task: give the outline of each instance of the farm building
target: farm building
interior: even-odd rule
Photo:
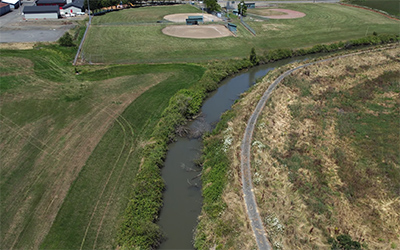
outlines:
[[[2,0],[3,3],[5,3],[9,4],[10,9],[16,9],[20,7],[22,3],[21,4],[21,0]]]
[[[66,0],[36,0],[36,6],[57,6],[62,7],[67,3]]]
[[[10,12],[10,5],[7,3],[0,2],[0,16],[1,16],[9,12]]]
[[[23,13],[25,17],[25,19],[57,19],[60,15],[59,7],[57,6],[25,6],[23,10]]]
[[[75,0],[75,1],[68,3],[67,4],[63,6],[63,8],[62,12],[66,14],[68,13],[72,13],[75,14],[80,12],[84,12],[84,0]]]

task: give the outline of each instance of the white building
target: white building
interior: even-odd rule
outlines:
[[[25,6],[23,10],[23,13],[25,17],[25,19],[57,19],[60,15],[59,7],[57,6]]]
[[[77,0],[70,2],[67,0],[67,4],[63,6],[62,14],[73,14],[80,13],[84,12],[84,0]]]

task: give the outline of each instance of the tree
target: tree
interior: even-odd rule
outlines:
[[[72,47],[76,45],[75,44],[74,45],[72,37],[69,32],[66,32],[58,41],[60,46],[68,47]]]
[[[209,12],[215,11],[219,11],[221,7],[220,6],[217,2],[216,0],[205,0],[206,8],[207,8]]]
[[[243,0],[238,4],[238,8],[239,14],[242,14],[240,15],[245,16],[247,11],[247,4],[246,6],[244,0]]]
[[[250,61],[253,65],[257,65],[259,61],[258,59],[254,48],[251,49],[250,58],[249,57]]]

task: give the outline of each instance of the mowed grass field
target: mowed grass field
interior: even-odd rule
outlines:
[[[303,18],[286,20],[256,20],[250,16],[244,20],[258,33],[255,37],[245,30],[236,18],[232,19],[234,23],[238,24],[239,31],[237,37],[230,37],[214,39],[192,39],[171,37],[163,34],[162,30],[167,24],[157,24],[161,17],[171,13],[194,12],[200,12],[195,7],[184,5],[130,9],[108,14],[103,16],[95,17],[84,46],[85,58],[94,62],[99,61],[106,63],[136,63],[159,62],[185,62],[189,61],[196,62],[210,60],[217,58],[222,59],[248,56],[253,46],[259,54],[271,49],[310,47],[316,44],[333,42],[359,38],[374,32],[398,34],[399,21],[393,20],[376,13],[361,9],[333,4],[282,4],[273,8],[285,8],[303,12],[307,15]],[[147,24],[134,23],[135,16],[145,16]]]
[[[79,67],[80,75],[75,75],[75,69],[70,64],[74,50],[64,49],[54,46],[45,46],[40,49],[21,51],[2,51],[0,61],[1,110],[0,114],[1,130],[0,136],[1,168],[0,186],[1,208],[1,246],[5,249],[39,249],[77,249],[81,248],[106,249],[115,248],[114,241],[120,217],[126,207],[131,187],[141,159],[140,153],[171,96],[179,89],[188,87],[199,79],[204,71],[203,67],[192,65],[136,65],[105,67],[95,66]]]

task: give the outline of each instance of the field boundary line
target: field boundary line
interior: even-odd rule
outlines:
[[[92,16],[90,14],[90,9],[89,12],[89,23],[88,21],[87,26],[84,34],[80,44],[78,48],[77,52],[74,59],[73,65],[75,66],[81,50],[86,37],[91,24]]]
[[[259,250],[269,250],[273,249],[268,239],[261,217],[259,213],[252,183],[251,170],[251,165],[250,161],[251,157],[251,142],[256,122],[272,92],[281,81],[295,71],[302,68],[312,65],[333,60],[373,51],[379,49],[371,49],[373,50],[361,51],[319,60],[301,65],[287,71],[280,75],[267,89],[264,93],[253,112],[248,120],[244,133],[241,145],[241,173],[243,196],[246,209],[257,245]],[[382,50],[386,48],[378,48]]]

